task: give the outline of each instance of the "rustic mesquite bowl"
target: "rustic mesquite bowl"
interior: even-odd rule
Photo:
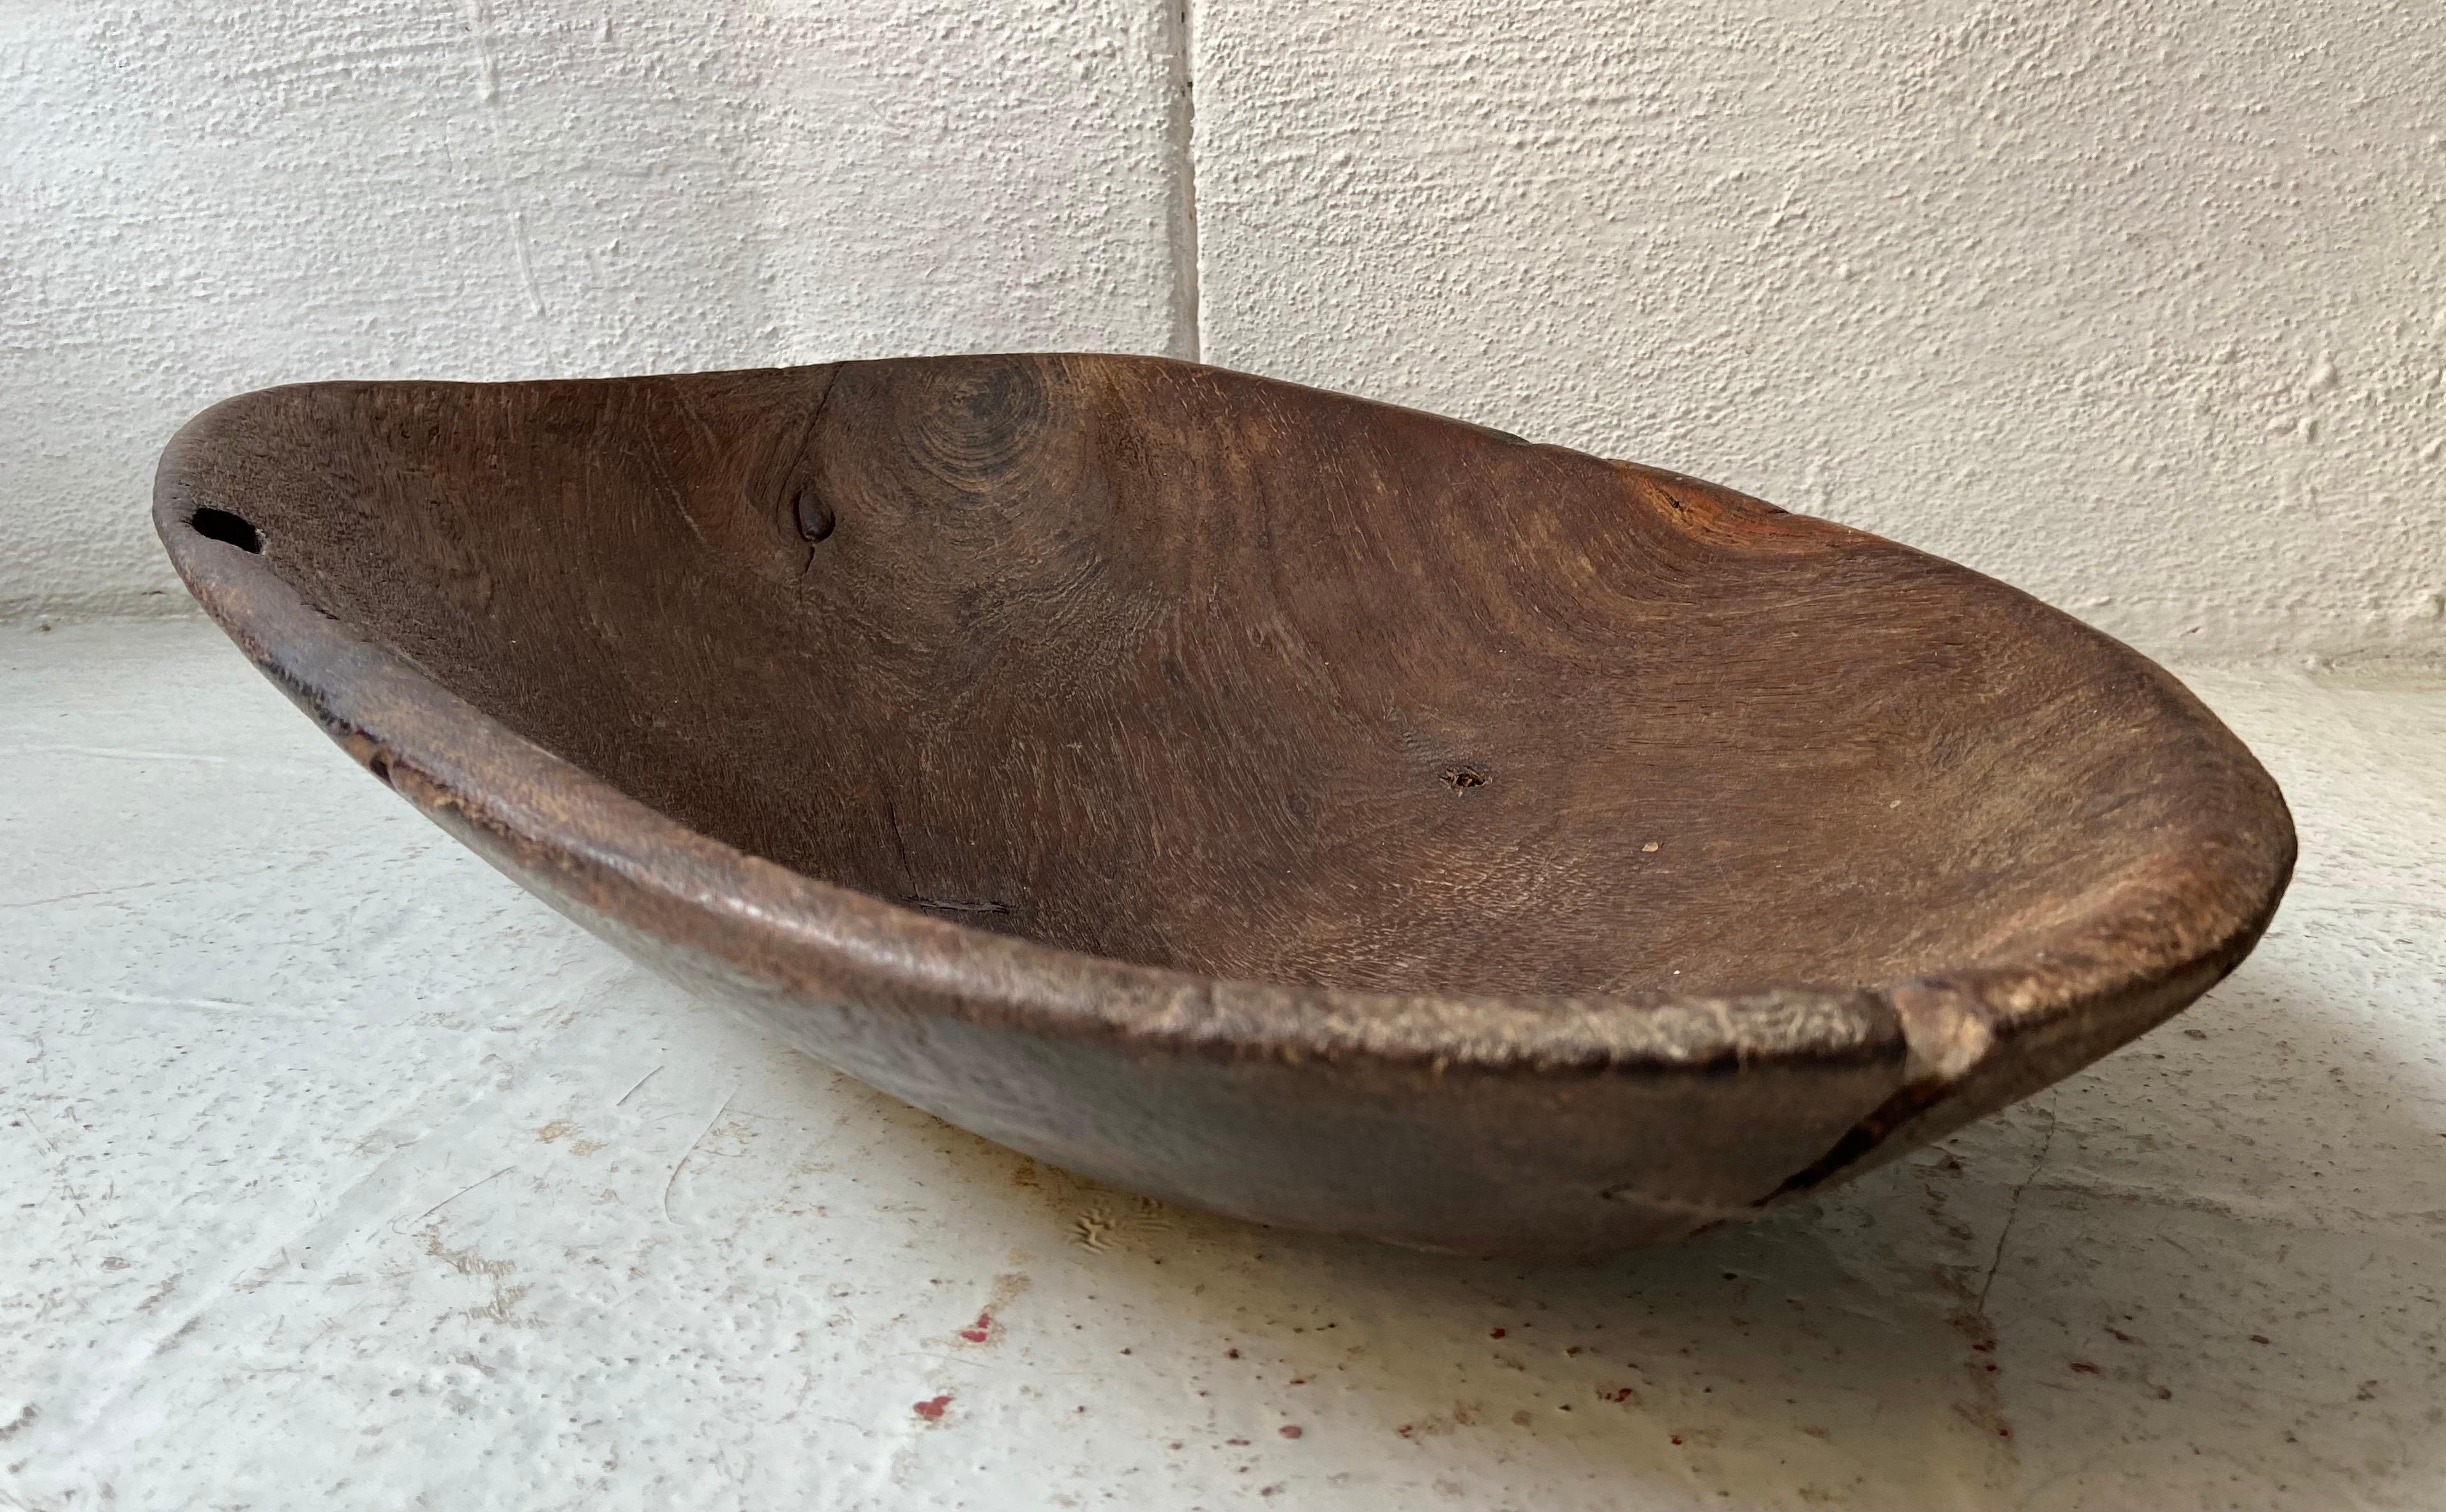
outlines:
[[[593,930],[853,1074],[985,1136],[1118,1185],[1252,1219],[1479,1253],[1584,1253],[1669,1239],[1842,1180],[2060,1078],[2177,1012],[2237,964],[2268,923],[2295,856],[2282,795],[2249,753],[2170,675],[2022,592],[1939,559],[1690,479],[1405,410],[1187,364],[1107,355],[919,359],[736,373],[502,384],[320,383],[229,400],[186,426],[161,461],[156,522],[186,584],[251,658],[372,773],[504,871]]]

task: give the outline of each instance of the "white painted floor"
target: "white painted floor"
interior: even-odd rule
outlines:
[[[857,1507],[2434,1506],[2446,1494],[2446,683],[2214,672],[2192,680],[2285,783],[2304,832],[2303,868],[2269,941],[2229,984],[2152,1037],[1945,1147],[1776,1220],[1601,1264],[1521,1269],[1264,1230],[1142,1203],[1004,1152],[824,1071],[659,983],[515,889],[350,766],[205,624],[0,626],[0,1505],[47,1507]]]

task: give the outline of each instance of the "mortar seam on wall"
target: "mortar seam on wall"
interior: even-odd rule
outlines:
[[[1205,361],[1203,295],[1198,228],[1198,201],[1195,164],[1195,0],[1159,0],[1165,24],[1171,94],[1168,123],[1173,158],[1173,211],[1170,225],[1173,320],[1169,355],[1193,361]]]

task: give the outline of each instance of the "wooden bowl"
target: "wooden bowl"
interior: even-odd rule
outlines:
[[[160,465],[156,522],[186,584],[251,658],[371,772],[507,873],[593,930],[852,1074],[987,1137],[1118,1185],[1247,1218],[1471,1253],[1592,1252],[1679,1237],[1851,1176],[2069,1073],[2186,1006],[2252,948],[2288,879],[2295,843],[2280,792],[2245,748],[2170,675],[2015,588],[1902,547],[1687,478],[1401,409],[1192,364],[1111,355],[893,360],[786,370],[517,384],[315,383],[229,400],[182,430]]]

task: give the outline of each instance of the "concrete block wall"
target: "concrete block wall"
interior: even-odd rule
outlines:
[[[567,0],[225,0],[183,6],[21,0],[0,17],[0,508],[16,548],[0,558],[0,609],[50,613],[177,604],[141,517],[152,454],[183,416],[222,392],[320,375],[499,377],[751,364],[898,352],[1056,348],[1167,352],[1397,401],[1694,473],[1899,538],[2004,577],[2160,655],[2343,657],[2446,653],[2446,13],[2429,0],[2356,0],[2310,10],[2254,0],[2069,7],[2029,0],[1416,2],[1101,0],[608,7]]]
[[[276,383],[331,377],[521,378],[745,366],[930,351],[1064,348],[1194,353],[1185,299],[1176,296],[1181,112],[1177,15],[1138,0],[720,0],[690,6],[564,0],[7,0],[0,14],[0,513],[14,545],[0,556],[0,609],[54,613],[183,604],[143,514],[155,455],[182,419],[221,395]]]

